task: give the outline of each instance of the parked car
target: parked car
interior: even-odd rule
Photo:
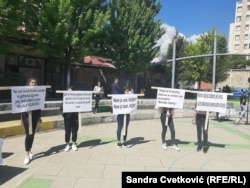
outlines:
[[[228,96],[231,98],[240,98],[242,96],[243,92],[248,92],[249,95],[250,91],[248,88],[235,87],[237,88],[233,88],[232,91],[232,95]]]

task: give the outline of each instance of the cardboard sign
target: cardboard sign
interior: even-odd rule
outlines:
[[[137,104],[138,96],[137,94],[116,94],[112,95],[112,102],[113,114],[128,114],[136,112],[137,108]]]
[[[178,108],[182,109],[184,105],[185,90],[178,89],[166,88],[158,88],[157,91],[156,107],[163,107],[174,108],[178,109]]]
[[[30,111],[40,109],[44,109],[45,100],[46,90],[46,86],[14,86],[16,87],[11,87],[12,108],[12,113],[18,113]]]
[[[72,112],[85,112],[92,111],[92,91],[64,91],[63,94],[63,113]]]

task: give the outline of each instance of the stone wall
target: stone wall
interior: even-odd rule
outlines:
[[[228,71],[229,76],[228,77],[226,81],[218,83],[216,88],[222,88],[227,85],[231,87],[237,87],[248,88],[250,85],[248,82],[248,78],[250,77],[250,69],[232,69]]]

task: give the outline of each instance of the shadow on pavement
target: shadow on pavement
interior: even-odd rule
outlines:
[[[21,173],[22,173],[26,170],[28,169],[24,168],[15,167],[7,166],[1,166],[0,164],[0,186],[13,178]]]
[[[65,145],[66,144],[61,144],[63,145],[60,145],[52,147],[48,150],[44,152],[42,152],[35,154],[34,158],[36,159],[44,157],[51,155],[53,155],[57,153],[59,153],[63,151],[64,151]]]
[[[100,139],[96,139],[92,140],[84,141],[77,145],[79,147],[77,148],[83,147],[87,147],[91,148],[101,145],[107,144],[111,142],[114,142],[112,141],[108,141],[104,142]]]
[[[144,140],[144,137],[134,137],[136,138],[131,138],[131,139],[127,141],[127,143],[129,146],[129,148],[136,146],[134,145],[143,144],[154,140]]]
[[[13,152],[2,152],[2,158],[6,158],[14,154]]]

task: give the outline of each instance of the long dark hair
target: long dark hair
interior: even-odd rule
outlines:
[[[29,86],[29,83],[33,80],[35,80],[37,83],[37,78],[29,78],[26,83],[26,86]]]

